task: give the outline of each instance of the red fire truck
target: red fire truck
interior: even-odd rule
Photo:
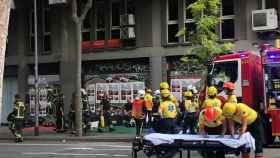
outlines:
[[[253,52],[249,51],[241,51],[225,55],[218,56],[214,59],[212,64],[208,68],[209,73],[208,78],[208,85],[213,85],[217,87],[220,96],[225,96],[223,89],[223,83],[230,81],[234,83],[236,88],[235,93],[237,96],[239,102],[242,102],[252,107],[262,116],[265,129],[265,139],[267,144],[273,143],[275,136],[280,136],[280,49],[270,49],[272,48],[262,51],[264,52],[262,57],[257,55]]]

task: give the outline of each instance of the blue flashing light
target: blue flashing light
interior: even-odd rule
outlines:
[[[268,58],[272,59],[276,58],[276,55],[269,55]]]

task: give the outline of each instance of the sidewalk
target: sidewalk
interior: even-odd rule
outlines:
[[[128,131],[123,127],[121,128],[116,128],[116,131],[112,132],[110,132],[106,131],[102,133],[96,132],[91,132],[86,136],[79,137],[73,135],[68,132],[62,133],[56,133],[53,129],[49,128],[40,128],[40,135],[38,136],[34,136],[34,133],[33,128],[25,129],[24,132],[24,140],[27,141],[38,141],[42,142],[47,141],[55,141],[60,142],[75,141],[80,142],[78,141],[87,142],[131,142],[134,138],[135,137],[134,128],[128,128]],[[0,127],[0,141],[13,141],[14,137],[9,130],[8,127]]]

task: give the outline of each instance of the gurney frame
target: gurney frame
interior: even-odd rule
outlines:
[[[251,150],[247,148],[244,145],[238,148],[233,148],[226,146],[223,144],[217,141],[195,141],[177,140],[176,139],[174,143],[170,144],[153,145],[151,142],[147,141],[142,138],[135,138],[132,144],[132,158],[137,158],[137,153],[142,150],[145,154],[145,155],[149,157],[153,155],[157,155],[157,158],[161,158],[162,154],[165,154],[161,152],[165,150],[164,149],[172,150],[173,148],[173,151],[179,152],[181,158],[183,157],[182,151],[187,150],[187,158],[191,158],[191,156],[190,151],[195,150],[203,152],[210,151],[223,151],[226,153],[235,153],[236,155],[243,151],[247,152]]]

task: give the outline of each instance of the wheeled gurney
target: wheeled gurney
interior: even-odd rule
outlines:
[[[168,151],[172,150],[180,153],[180,158],[183,158],[182,151],[187,149],[187,157],[190,158],[191,156],[190,151],[194,150],[203,152],[208,151],[223,151],[226,153],[230,152],[231,153],[239,153],[243,151],[248,151],[256,149],[254,145],[254,140],[250,134],[251,133],[246,133],[240,138],[231,138],[230,136],[226,136],[222,138],[218,136],[213,136],[205,137],[198,135],[174,134],[164,134],[155,133],[146,135],[142,138],[137,138],[133,141],[132,148],[132,157],[137,158],[137,153],[142,150],[146,156],[150,157],[154,155],[159,158],[160,158]]]

